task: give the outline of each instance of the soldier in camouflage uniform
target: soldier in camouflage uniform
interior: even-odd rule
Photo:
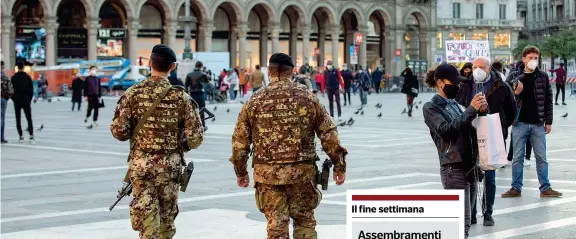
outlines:
[[[269,71],[270,85],[256,92],[242,107],[232,138],[233,151],[230,161],[233,163],[239,188],[249,186],[247,163],[252,144],[256,204],[259,210],[265,214],[268,223],[267,230],[269,239],[289,238],[289,227],[290,217],[294,222],[294,238],[303,239],[317,238],[314,210],[319,204],[322,196],[315,181],[315,133],[320,138],[323,148],[334,164],[334,179],[339,186],[344,183],[346,166],[345,157],[347,150],[341,146],[335,125],[315,94],[309,91],[305,86],[291,81],[293,65],[291,57],[281,53],[276,53],[270,57]]]
[[[114,137],[122,142],[131,139],[133,131],[140,120],[146,120],[142,127],[133,139],[134,145],[129,158],[129,175],[133,188],[133,199],[130,204],[130,215],[133,230],[140,231],[140,238],[172,238],[176,232],[174,222],[178,212],[178,204],[179,178],[182,168],[184,153],[199,146],[203,140],[203,130],[199,115],[199,110],[183,87],[174,86],[161,101],[147,119],[142,119],[144,114],[164,90],[171,85],[168,79],[169,72],[175,68],[176,57],[173,50],[163,45],[156,45],[152,51],[150,66],[152,70],[151,77],[133,86],[119,99],[113,121],[110,127]]]

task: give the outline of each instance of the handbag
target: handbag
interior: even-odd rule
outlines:
[[[480,116],[473,120],[472,124],[476,130],[477,134],[478,156],[478,166],[483,170],[495,170],[504,166],[508,163],[506,150],[500,118],[499,113],[489,114],[485,116]]]
[[[100,108],[104,108],[105,106],[103,98],[99,103],[98,107]]]

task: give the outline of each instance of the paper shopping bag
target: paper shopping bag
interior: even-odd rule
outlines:
[[[490,114],[486,116],[480,116],[473,121],[472,123],[477,132],[478,154],[478,166],[484,170],[495,170],[507,164],[507,156],[501,123],[500,120],[499,113],[494,114]]]

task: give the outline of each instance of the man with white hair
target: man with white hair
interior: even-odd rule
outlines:
[[[505,81],[499,72],[492,70],[490,66],[490,60],[485,57],[481,56],[474,59],[472,63],[472,73],[467,80],[461,82],[459,91],[456,97],[456,101],[467,108],[470,104],[472,99],[477,92],[482,92],[485,96],[488,103],[488,114],[492,114],[499,113],[500,117],[504,140],[506,140],[508,135],[508,129],[514,121],[517,112],[517,108],[515,102],[513,90]],[[492,216],[496,190],[495,177],[495,170],[486,171],[484,182],[484,192],[482,198],[482,212],[484,219],[483,226],[494,226],[494,221]],[[476,205],[472,205],[472,214],[471,224],[477,224],[476,216],[477,212]],[[476,82],[483,82],[482,85],[477,84]]]

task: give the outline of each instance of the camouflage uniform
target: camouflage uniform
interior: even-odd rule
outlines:
[[[203,142],[203,131],[198,110],[182,86],[170,91],[152,113],[135,138],[135,144],[129,162],[130,180],[133,186],[133,199],[130,204],[130,215],[133,229],[140,232],[140,238],[172,238],[175,233],[174,221],[178,213],[178,178],[182,168],[183,153],[198,147]],[[139,120],[165,88],[171,86],[167,78],[157,77],[152,77],[131,87],[119,100],[113,121],[110,127],[112,133],[115,138],[122,141],[129,140]]]
[[[294,222],[294,238],[317,238],[314,210],[319,204],[322,196],[316,185],[315,178],[316,171],[314,165],[316,157],[315,146],[315,133],[319,136],[324,150],[334,162],[334,172],[345,173],[346,165],[343,157],[347,152],[340,144],[335,125],[326,111],[321,105],[318,98],[303,85],[291,81],[291,76],[289,72],[279,77],[271,77],[269,86],[258,91],[243,105],[233,135],[233,153],[230,159],[234,166],[236,176],[241,177],[247,175],[247,164],[251,143],[253,147],[254,176],[256,193],[256,203],[259,210],[265,214],[268,224],[267,229],[269,238],[289,238],[289,227],[290,217]]]

